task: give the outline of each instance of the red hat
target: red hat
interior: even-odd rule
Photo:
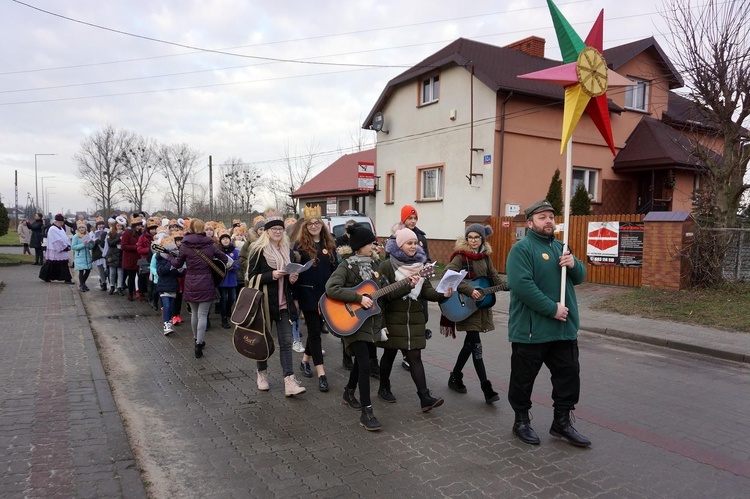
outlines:
[[[413,215],[418,218],[418,213],[416,209],[412,206],[410,205],[404,205],[401,209],[400,214],[401,218],[400,219],[403,224],[406,220],[406,219]]]

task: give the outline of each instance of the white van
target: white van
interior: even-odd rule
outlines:
[[[346,210],[343,215],[337,216],[325,216],[321,217],[322,221],[327,225],[327,227],[334,238],[337,238],[344,234],[345,230],[345,223],[350,220],[354,220],[356,222],[369,228],[373,233],[377,235],[373,221],[368,217],[352,210]]]

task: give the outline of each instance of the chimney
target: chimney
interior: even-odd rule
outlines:
[[[535,36],[531,36],[508,45],[505,48],[516,50],[535,57],[544,58],[545,43],[545,39]]]

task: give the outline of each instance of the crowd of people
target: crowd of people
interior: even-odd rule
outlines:
[[[294,351],[302,353],[298,368],[303,377],[317,377],[320,392],[330,391],[321,339],[324,333],[337,332],[335,323],[326,323],[319,303],[322,297],[368,312],[347,334],[342,334],[343,366],[351,371],[342,396],[344,404],[360,413],[358,423],[367,430],[380,430],[381,424],[374,414],[370,389],[370,377],[379,379],[378,397],[387,403],[396,403],[390,380],[397,353],[402,353],[402,366],[410,372],[423,413],[441,406],[445,401],[430,392],[421,355],[430,337],[427,302],[444,302],[455,292],[479,301],[485,292],[471,283],[483,277],[498,289],[511,289],[509,331],[512,350],[508,398],[516,416],[512,431],[523,443],[538,445],[540,440],[530,425],[531,389],[543,363],[552,373],[554,420],[549,433],[585,448],[592,443],[571,425],[580,388],[577,336],[579,321],[573,286],[585,280],[585,266],[555,239],[554,208],[545,200],[526,209],[528,233],[509,253],[507,285],[491,263],[490,227],[472,223],[457,240],[446,269],[467,273],[457,288],[438,292],[429,280],[431,261],[425,233],[417,228],[418,214],[414,206],[406,205],[383,246],[368,227],[351,221],[346,223],[345,234],[335,240],[317,209],[306,208],[302,219],[286,218],[271,210],[247,224],[235,219],[229,229],[221,222],[119,214],[106,221],[99,216],[92,225],[81,218],[72,224],[59,213],[48,227],[40,215],[19,225],[19,235],[36,253],[35,265],[41,265],[39,277],[45,281],[60,280],[73,284],[69,263],[71,250],[80,293],[89,292],[87,283],[94,268],[100,290],[143,302],[162,314],[163,335],[171,335],[182,321],[183,308],[189,312],[195,359],[203,358],[212,310],[220,316],[222,328],[231,329],[229,319],[239,290],[248,285],[262,291],[268,331],[275,331],[285,396],[292,397],[307,392],[295,375]],[[470,357],[487,404],[500,400],[485,369],[481,336],[495,328],[491,308],[479,308],[459,322],[440,316],[440,333],[456,339],[456,331],[464,332],[463,342],[447,381],[448,388],[462,395],[468,392],[462,373]],[[269,391],[268,361],[258,361],[256,385],[260,391]],[[216,283],[212,271],[216,259],[225,265],[226,276]],[[561,271],[567,269],[566,300],[559,301]],[[290,263],[309,264],[307,269],[289,272]],[[302,347],[299,318],[303,318],[307,335]],[[69,239],[64,226],[75,229]],[[372,281],[375,292],[365,286]],[[378,364],[378,347],[383,351]]]

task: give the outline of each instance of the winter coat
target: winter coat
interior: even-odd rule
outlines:
[[[318,262],[307,270],[299,274],[299,278],[293,286],[293,291],[295,299],[299,302],[300,310],[307,312],[317,312],[319,299],[325,292],[326,283],[337,265],[336,260],[336,255],[323,254],[324,245],[322,241],[317,244],[317,256]],[[300,258],[298,263],[303,264],[307,263],[311,258],[306,252],[300,251],[298,243],[294,245],[294,251],[299,253]]]
[[[145,258],[150,259],[151,255],[151,246],[154,236],[149,232],[145,232],[140,235],[136,244],[136,248],[139,258]]]
[[[17,230],[19,235],[19,243],[29,245],[32,233],[30,228],[28,227],[26,222],[21,222],[18,226]]]
[[[563,246],[561,241],[528,230],[526,236],[512,247],[507,260],[508,283],[511,289],[508,326],[509,341],[521,343],[542,343],[561,340],[576,340],[580,321],[574,285],[582,283],[586,276],[586,266],[577,258],[573,267],[566,270],[566,298],[565,303],[569,310],[566,322],[553,319],[557,312],[557,304],[560,300],[561,276],[561,268],[559,264]]]
[[[88,235],[81,239],[77,233],[73,237],[71,243],[71,248],[74,252],[74,258],[75,270],[90,270],[92,267],[92,250],[94,243]],[[82,240],[87,237],[89,241],[85,243]]]
[[[423,306],[421,300],[415,300],[408,296],[412,289],[409,285],[405,284],[401,287],[385,295],[383,302],[383,317],[388,333],[388,340],[384,342],[378,342],[377,346],[383,348],[411,350],[420,350],[426,348],[426,339],[425,335],[426,325]],[[420,298],[435,301],[443,299],[444,295],[436,291],[428,279],[424,280],[420,293]],[[382,279],[388,283],[396,283],[396,277],[395,270],[391,261],[387,260],[380,264],[380,272]]]
[[[108,248],[106,260],[107,260],[107,265],[111,267],[121,267],[122,263],[122,250],[116,246],[121,244],[121,237],[124,233],[119,233],[113,230],[109,233],[108,240]]]
[[[214,245],[214,240],[203,233],[190,233],[185,236],[177,257],[170,255],[167,260],[176,268],[180,268],[186,263],[184,290],[184,300],[188,302],[201,303],[214,301],[216,297],[216,292],[209,264],[194,250],[198,249],[210,260],[215,257],[226,263],[228,261],[227,256]]]
[[[92,248],[92,258],[94,262],[103,258],[103,248],[105,247],[106,231],[102,230],[98,231],[95,231],[89,234],[94,238],[94,244]]]
[[[247,278],[245,279],[246,285],[256,276],[260,275],[260,288],[264,295],[264,299],[267,303],[270,316],[269,321],[272,320],[276,321],[280,320],[279,299],[279,280],[274,280],[272,274],[274,269],[267,262],[262,250],[258,253],[250,253],[248,259],[248,269]],[[286,305],[292,322],[296,321],[298,316],[298,312],[295,305],[291,287],[289,283],[289,277],[285,276],[282,281],[286,300]]]
[[[325,289],[328,296],[336,300],[346,303],[361,303],[361,296],[351,288],[363,282],[357,264],[351,261],[347,253],[338,253],[343,259],[327,281]],[[343,338],[347,354],[354,355],[350,348],[352,343],[359,341],[374,343],[376,338],[379,338],[380,331],[383,327],[382,313],[367,318],[355,333]],[[379,282],[379,276],[377,263],[373,261],[373,280]],[[342,248],[351,248],[347,246]]]
[[[132,229],[127,229],[122,234],[120,243],[122,252],[121,257],[122,268],[125,270],[137,270],[138,268],[137,262],[139,258],[137,247],[138,235],[133,233]]]
[[[446,268],[457,272],[464,270],[468,271],[466,278],[459,286],[457,291],[467,296],[471,295],[474,289],[467,281],[481,277],[488,277],[492,286],[503,284],[503,280],[494,267],[489,257],[492,251],[488,242],[484,242],[484,257],[476,261],[456,252],[472,252],[465,237],[460,237],[457,241],[453,257]],[[476,311],[463,321],[456,323],[456,330],[461,331],[474,331],[485,332],[494,330],[492,308],[484,308]]]
[[[172,266],[168,259],[163,258],[159,253],[154,255],[157,270],[158,280],[156,283],[156,289],[158,293],[177,293],[179,290],[179,278],[183,275],[182,271]]]
[[[224,287],[233,288],[237,286],[237,272],[239,268],[240,264],[239,259],[239,251],[232,245],[229,252],[220,247],[220,251],[222,251],[231,258],[232,258],[233,262],[232,266],[227,270],[226,276],[219,286],[220,287]]]
[[[27,222],[26,224],[27,228],[31,230],[31,234],[30,239],[29,246],[33,248],[42,248],[43,230],[43,223],[41,219],[39,220],[35,220],[32,222]]]

